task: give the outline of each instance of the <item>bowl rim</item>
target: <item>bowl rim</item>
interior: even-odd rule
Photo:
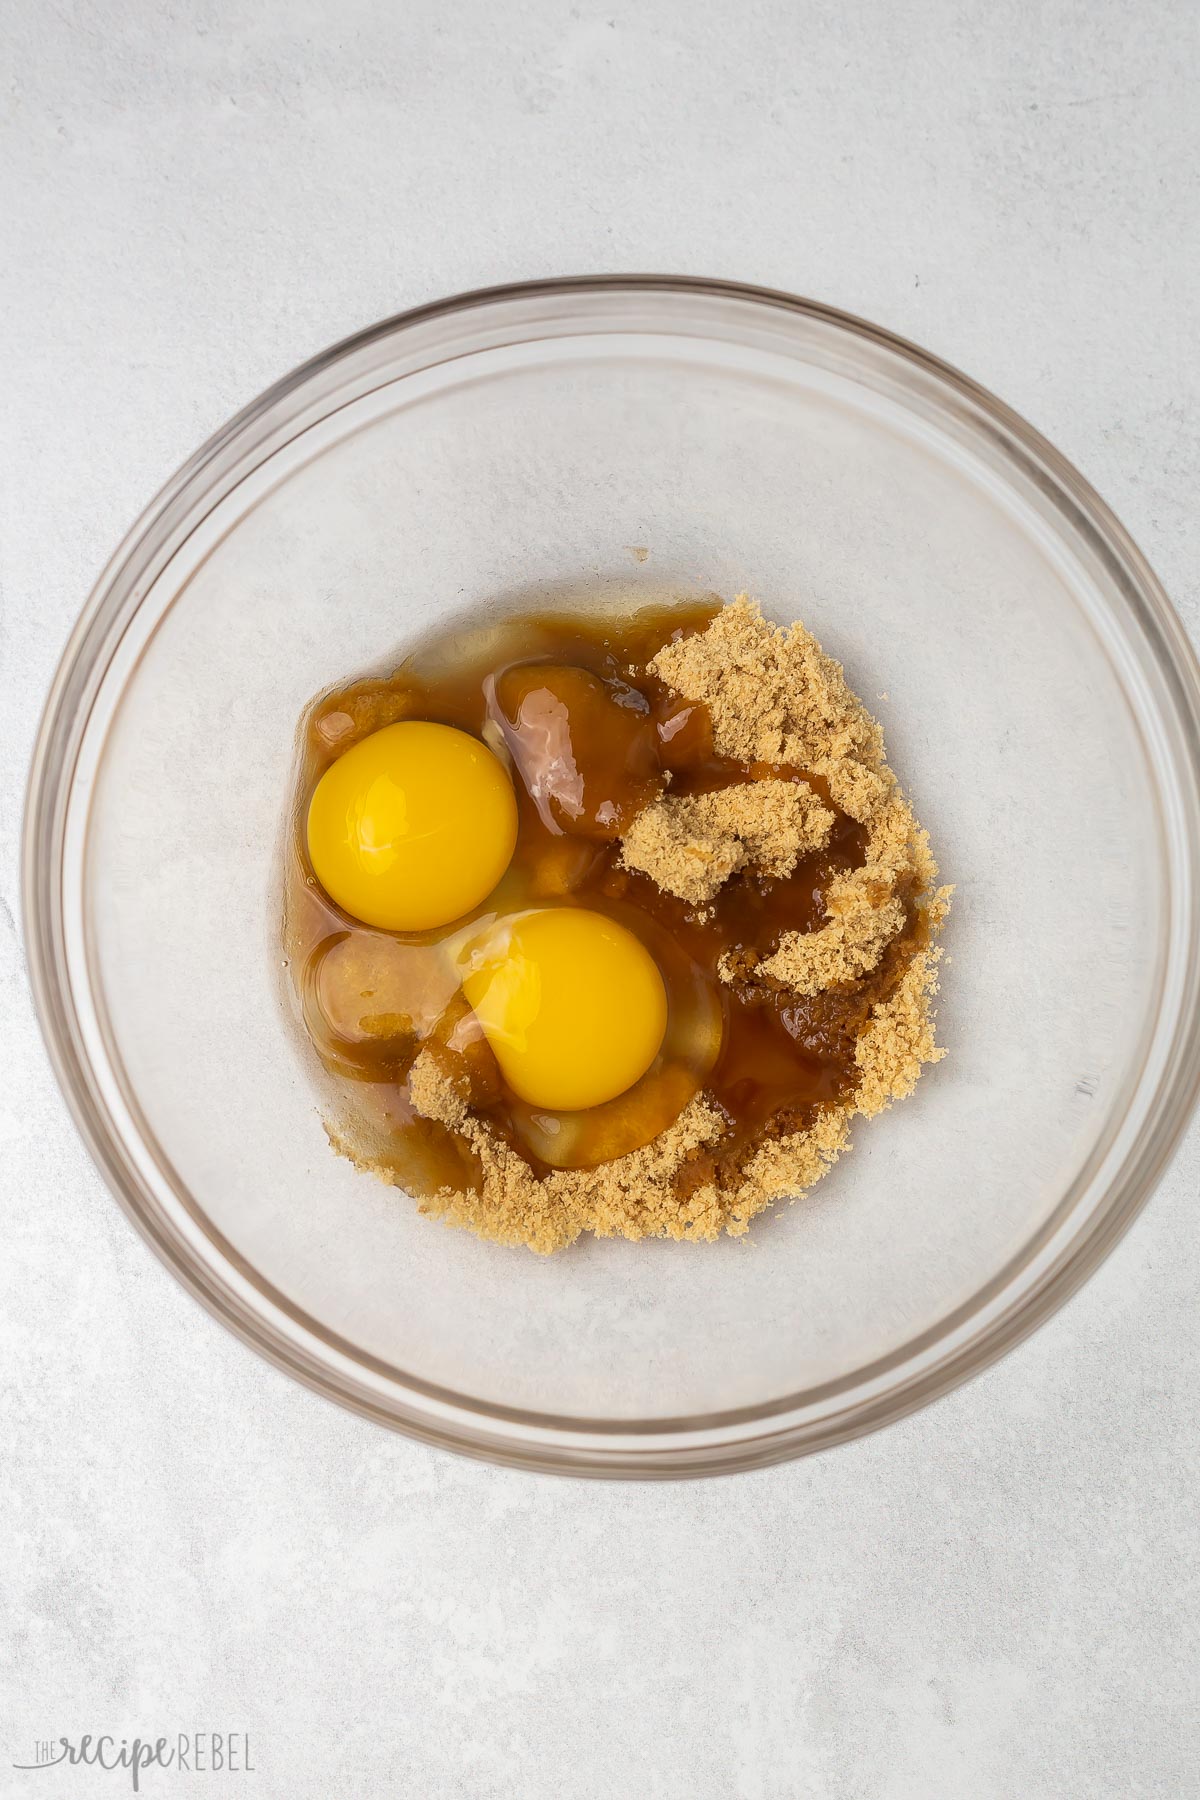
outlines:
[[[1028,422],[978,383],[917,345],[848,312],[781,291],[726,280],[654,274],[600,274],[511,283],[470,290],[392,315],[335,343],[279,378],[211,435],[170,478],[131,526],[97,579],[63,650],[42,712],[30,767],[22,843],[22,910],[30,983],[47,1052],[76,1127],[112,1194],[157,1255],[200,1303],[260,1354],[330,1400],[418,1439],[491,1461],[568,1474],[662,1479],[735,1471],[765,1465],[863,1435],[926,1404],[986,1368],[1049,1318],[1099,1266],[1144,1205],[1179,1142],[1200,1094],[1200,661],[1161,584],[1132,538],[1084,477]],[[129,596],[130,577],[162,543],[167,517],[257,422],[305,389],[311,381],[372,345],[431,321],[502,304],[605,293],[731,300],[815,320],[894,355],[960,397],[1051,494],[1061,513],[1113,575],[1140,645],[1151,653],[1174,729],[1173,752],[1191,826],[1183,835],[1188,962],[1179,1024],[1138,1133],[1090,1215],[1057,1246],[1051,1220],[1021,1249],[1021,1268],[1030,1267],[1040,1239],[1044,1255],[1031,1284],[988,1313],[977,1302],[994,1287],[1010,1287],[1009,1264],[968,1302],[892,1354],[841,1382],[707,1419],[604,1422],[557,1419],[478,1401],[388,1371],[403,1400],[317,1354],[199,1262],[155,1214],[111,1112],[96,1084],[65,966],[62,852],[75,757],[92,696],[141,599]],[[804,1418],[816,1399],[836,1400],[849,1388],[849,1404]],[[903,1377],[885,1386],[867,1377],[895,1366]],[[140,1113],[143,1140],[171,1174]],[[915,1355],[927,1338],[942,1349],[938,1356]],[[960,1312],[974,1330],[950,1329]]]

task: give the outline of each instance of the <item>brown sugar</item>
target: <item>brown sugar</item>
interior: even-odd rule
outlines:
[[[662,797],[639,812],[624,835],[622,861],[626,867],[646,873],[662,890],[699,905],[709,900],[731,875],[749,864],[776,880],[791,873],[801,853],[822,848],[828,841],[835,816],[805,783],[765,779],[694,796]]]
[[[941,951],[927,946],[912,959],[892,994],[880,1003],[856,1044],[856,1058],[861,1077],[855,1095],[855,1112],[870,1118],[913,1091],[923,1066],[940,1061],[947,1052],[936,1045],[930,1004],[937,991],[937,965]],[[941,890],[937,904],[943,917],[949,890]]]
[[[685,1201],[680,1194],[678,1176],[707,1147],[718,1142],[724,1130],[723,1118],[709,1102],[695,1097],[669,1127],[639,1149],[590,1170],[552,1170],[539,1180],[521,1156],[470,1113],[452,1079],[427,1051],[421,1054],[412,1068],[413,1101],[425,1115],[462,1132],[479,1157],[482,1173],[481,1192],[444,1190],[421,1201],[421,1210],[506,1244],[524,1244],[542,1254],[563,1248],[586,1229],[599,1236],[716,1237],[727,1223],[728,1211],[716,1195],[697,1190]]]
[[[905,923],[904,904],[894,895],[892,877],[879,865],[870,865],[833,878],[826,891],[827,923],[814,932],[788,934],[777,950],[760,964],[761,973],[802,995],[813,995],[854,980],[877,969],[887,945],[899,934]]]
[[[910,1094],[924,1066],[940,1060],[931,1018],[939,952],[934,941],[949,906],[927,840],[885,759],[882,730],[848,686],[842,669],[801,625],[779,630],[744,596],[729,605],[579,621],[547,615],[491,631],[479,656],[457,646],[409,663],[390,680],[358,683],[317,703],[307,721],[300,796],[335,755],[381,724],[405,717],[442,719],[480,736],[510,760],[521,814],[517,850],[504,886],[504,908],[573,903],[608,912],[644,936],[671,995],[671,1023],[659,1061],[619,1099],[578,1114],[546,1115],[510,1094],[438,947],[362,933],[315,890],[299,850],[288,869],[286,930],[308,1031],[326,1065],[377,1128],[358,1137],[339,1127],[337,1147],[417,1197],[422,1211],[492,1240],[549,1254],[583,1234],[701,1240],[742,1233],[767,1205],[806,1193],[848,1147],[853,1123]]]
[[[651,671],[676,691],[706,706],[712,723],[714,749],[721,755],[749,763],[783,764],[828,775],[833,764],[851,763],[849,774],[884,770],[882,730],[847,686],[841,666],[825,655],[815,638],[798,624],[786,631],[769,625],[746,595],[742,595],[716,615],[705,632],[664,646],[651,661]],[[854,817],[865,817],[846,803],[852,790],[832,791],[832,798]]]
[[[855,980],[876,970],[888,944],[904,929],[906,911],[899,889],[925,893],[937,877],[928,844],[884,759],[882,730],[847,686],[843,670],[799,623],[785,631],[769,626],[744,595],[718,615],[705,633],[665,647],[652,662],[653,671],[705,705],[712,720],[714,747],[724,755],[802,766],[822,777],[833,802],[868,829],[865,864],[830,881],[825,897],[827,922],[817,930],[785,934],[772,954],[760,960],[758,973],[802,995],[813,995]]]

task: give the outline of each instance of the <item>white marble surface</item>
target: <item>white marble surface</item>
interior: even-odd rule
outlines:
[[[1145,1216],[1099,1275],[1037,1338],[969,1388],[871,1441],[758,1476],[674,1487],[591,1486],[477,1467],[385,1435],[299,1390],[228,1336],[173,1284],[111,1202],[70,1128],[34,1028],[13,916],[23,774],[49,674],[94,574],[134,514],[201,437],[288,366],[376,316],[469,285],[576,270],[657,268],[740,277],[817,295],[909,335],[967,369],[1035,420],[1097,484],[1145,547],[1193,629],[1200,627],[1197,10],[1191,0],[873,4],[463,0],[60,1],[16,3],[0,24],[0,359],[0,1182],[4,1204],[0,1506],[0,1792],[31,1798],[128,1792],[123,1774],[9,1770],[51,1734],[249,1731],[253,1775],[146,1775],[143,1792],[244,1791],[276,1800],[477,1797],[547,1800],[1120,1800],[1200,1794],[1197,1448],[1200,1136],[1195,1129]]]

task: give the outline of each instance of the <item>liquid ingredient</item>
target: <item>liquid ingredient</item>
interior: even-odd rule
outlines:
[[[928,1023],[935,952],[927,946],[945,908],[929,853],[884,761],[878,730],[806,633],[778,634],[741,603],[652,609],[622,618],[540,615],[430,641],[387,680],[358,681],[314,704],[304,726],[297,806],[378,734],[432,721],[489,753],[515,804],[515,848],[491,887],[435,928],[391,925],[404,939],[369,932],[347,900],[344,913],[297,832],[285,874],[285,935],[309,1037],[339,1085],[341,1147],[450,1217],[488,1236],[550,1250],[585,1230],[706,1236],[737,1229],[770,1198],[808,1186],[841,1149],[858,1095],[870,1093],[875,1111],[937,1057]],[[530,929],[512,918],[598,920],[640,953],[590,981],[587,949],[542,923],[545,943],[484,984],[471,978],[481,945]],[[554,1028],[517,1055],[513,1048],[538,959],[561,999]],[[572,984],[594,1010],[571,1010]]]

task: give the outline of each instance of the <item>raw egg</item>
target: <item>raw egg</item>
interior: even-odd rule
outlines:
[[[571,1111],[600,1105],[625,1092],[645,1073],[659,1052],[666,1031],[668,1010],[664,981],[654,958],[634,934],[608,917],[582,908],[562,907],[526,912],[502,921],[473,946],[462,985],[510,1089],[530,1105]]]
[[[307,839],[310,858],[319,882],[334,901],[356,919],[385,930],[422,931],[450,923],[478,905],[497,884],[511,860],[517,836],[517,804],[507,771],[488,747],[464,731],[433,722],[402,721],[376,731],[345,752],[320,777],[308,808]]]

